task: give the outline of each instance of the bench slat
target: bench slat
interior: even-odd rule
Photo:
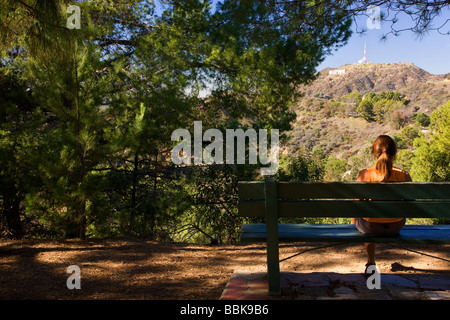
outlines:
[[[246,181],[244,182],[238,182],[238,193],[239,199],[265,199],[264,186],[264,181]]]
[[[358,217],[362,216],[367,217],[394,217],[417,218],[448,218],[450,210],[450,201],[337,201],[316,200],[312,201],[278,201],[278,217]],[[238,208],[239,215],[243,217],[265,217],[265,203],[262,201],[239,201]]]
[[[281,199],[448,199],[450,192],[450,183],[445,182],[439,183],[402,182],[384,183],[350,182],[319,182],[315,183],[299,182],[278,182],[278,198]]]
[[[450,182],[438,182],[434,183],[422,182],[403,182],[383,183],[351,182],[277,182],[278,195],[278,199],[448,199],[450,192]],[[264,200],[264,181],[254,181],[252,182],[238,182],[238,193],[240,199],[249,199]]]
[[[280,241],[317,242],[325,242],[329,241],[334,242],[379,242],[388,243],[392,242],[399,243],[424,243],[435,244],[450,243],[450,225],[429,225],[425,226],[417,225],[407,225],[403,227],[398,236],[375,236],[365,235],[359,232],[354,225],[347,225],[315,224],[311,225],[305,224],[279,224],[278,231]],[[266,224],[244,224],[242,227],[241,241],[266,241]]]

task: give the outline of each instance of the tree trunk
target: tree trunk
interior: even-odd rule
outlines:
[[[11,199],[6,198],[4,201],[3,212],[6,219],[7,230],[10,238],[17,239],[21,239],[23,236],[23,228],[22,223],[20,217],[20,198],[15,197]]]
[[[138,180],[139,158],[137,151],[134,158],[133,178],[132,185],[131,203],[130,208],[130,222],[131,230],[134,230],[135,217],[136,213],[135,211],[136,205],[136,197]]]
[[[80,214],[81,218],[80,217],[79,232],[79,237],[81,240],[85,240],[86,238],[86,231],[87,219],[85,213],[86,204],[86,200],[84,200],[82,206]]]

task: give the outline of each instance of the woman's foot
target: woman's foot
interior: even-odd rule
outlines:
[[[374,275],[375,269],[374,271],[370,270],[370,271],[368,270],[370,266],[376,266],[376,264],[374,263],[368,263],[364,266],[366,267],[364,273],[365,276],[368,277],[372,275],[373,273]]]

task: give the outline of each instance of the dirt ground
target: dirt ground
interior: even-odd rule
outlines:
[[[44,299],[78,299],[129,300],[136,299],[193,300],[215,300],[219,299],[234,270],[259,271],[266,271],[265,243],[258,243],[227,245],[199,245],[124,239],[101,240],[47,240],[0,241],[0,299]],[[363,272],[366,259],[362,244],[298,243],[281,243],[280,248],[280,271],[356,273]],[[399,245],[384,244],[378,246],[377,263],[382,273],[422,273],[433,274],[450,272],[450,245]],[[67,273],[67,268],[72,265],[78,265],[81,273],[81,289],[68,289],[66,283],[71,274]]]

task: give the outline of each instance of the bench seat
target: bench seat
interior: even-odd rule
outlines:
[[[280,241],[319,242],[367,242],[390,243],[414,243],[437,244],[450,243],[450,225],[405,225],[398,236],[379,236],[365,235],[359,232],[354,225],[350,224],[341,225],[327,224],[278,224],[278,237]],[[267,237],[266,232],[266,224],[252,223],[254,224],[242,224],[241,241],[266,241]]]

